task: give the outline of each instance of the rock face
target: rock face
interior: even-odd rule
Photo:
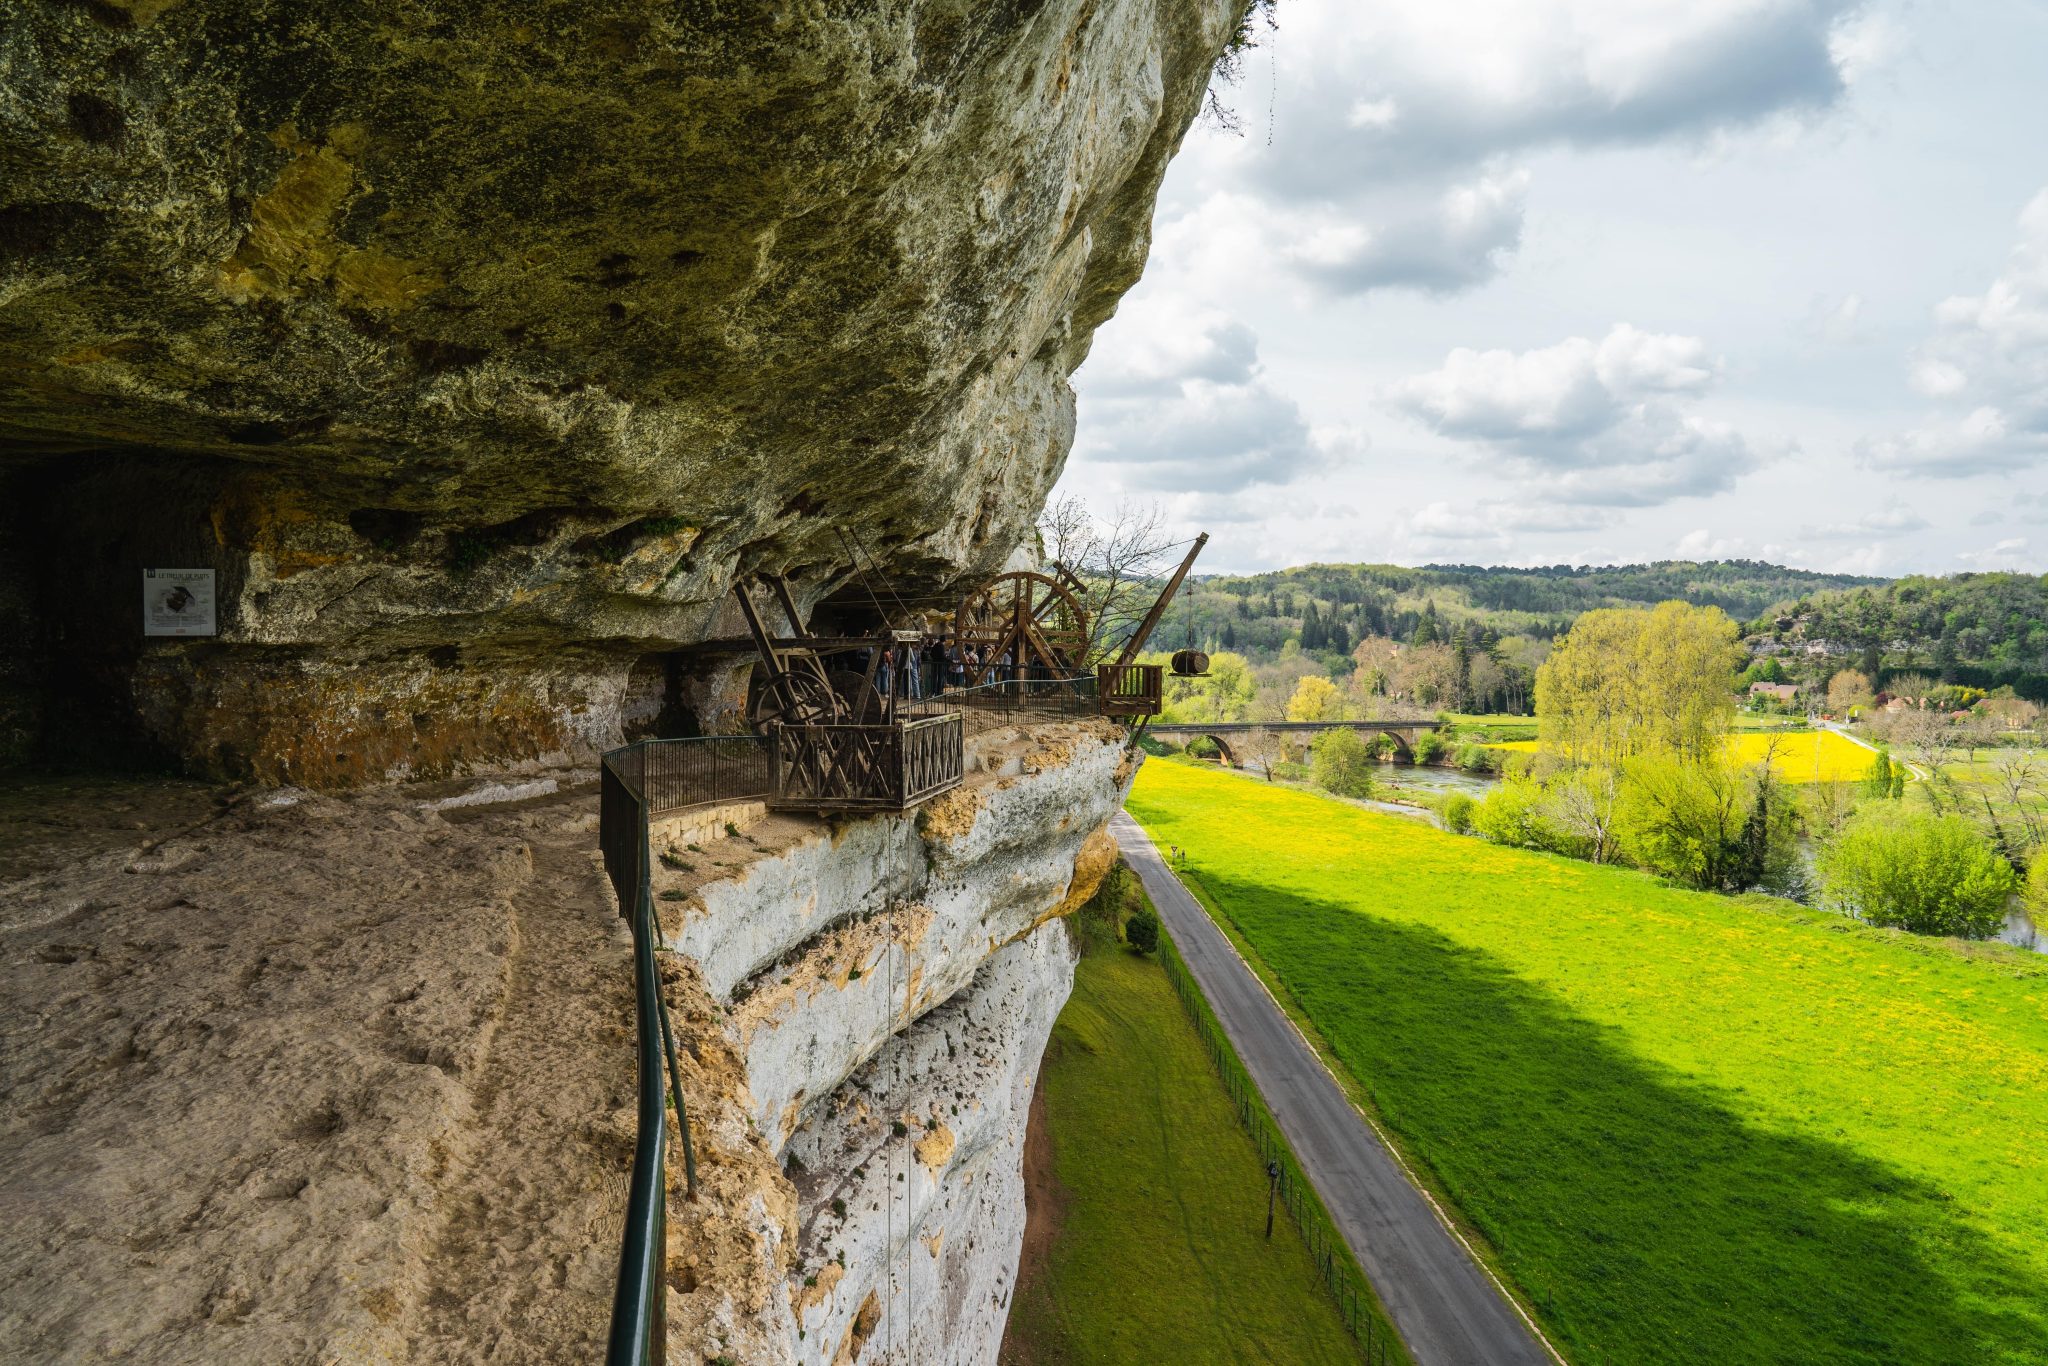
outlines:
[[[1068,375],[1143,263],[1154,191],[1242,9],[1240,0],[923,0],[711,6],[689,0],[305,6],[260,1],[95,0],[26,6],[0,36],[0,497],[13,515],[0,581],[0,744],[26,749],[74,700],[101,729],[122,715],[201,770],[322,786],[576,752],[615,740],[655,657],[733,628],[718,618],[738,573],[788,571],[807,609],[850,578],[843,531],[899,585],[945,592],[992,570],[1016,547],[1062,466],[1073,428]],[[140,569],[213,567],[220,589],[214,641],[140,639]]]
[[[0,802],[38,817],[0,823],[0,1030],[0,1209],[0,1339],[20,1361],[562,1363],[599,1357],[611,1307],[635,1129],[630,943],[595,858],[596,789],[587,768],[532,781],[381,788],[339,795],[171,787],[152,808],[133,783]],[[671,951],[661,955],[702,1182],[698,1200],[686,1201],[678,1142],[669,1167],[668,1343],[673,1363],[993,1363],[1009,1305],[1024,1215],[1018,1157],[1036,1068],[1072,977],[1064,913],[1091,894],[1110,857],[1103,828],[1132,775],[1116,729],[1094,721],[978,735],[975,772],[943,808],[836,823],[737,807],[667,829],[686,855],[659,875]]]
[[[1071,946],[1062,917],[1090,896],[1115,855],[1105,829],[1135,769],[1115,728],[1100,723],[985,735],[975,742],[980,774],[918,815],[869,817],[830,832],[771,821],[697,846],[691,873],[664,869],[661,889],[683,896],[663,906],[678,967],[669,999],[697,1044],[682,1065],[705,1190],[694,1204],[672,1196],[669,1320],[672,1360],[730,1359],[752,1363],[994,1362],[1007,1316],[1025,1215],[1020,1162],[1028,1105],[1047,1036],[1072,984]]]

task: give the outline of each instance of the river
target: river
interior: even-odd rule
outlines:
[[[1451,768],[1387,765],[1376,776],[1376,785],[1383,796],[1406,792],[1420,795],[1459,792],[1481,799],[1500,781],[1495,775],[1474,774]],[[1997,940],[2048,955],[2048,936],[2015,901],[2007,913],[2003,930],[1995,936]],[[1810,865],[1811,847],[1802,841],[1802,856]]]

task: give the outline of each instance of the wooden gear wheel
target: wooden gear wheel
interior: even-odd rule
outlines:
[[[799,725],[831,724],[841,718],[841,703],[830,684],[817,673],[807,669],[796,669],[766,677],[750,700],[748,720],[758,732],[777,722]]]
[[[1019,571],[1003,574],[962,601],[955,615],[953,638],[958,647],[975,649],[981,663],[968,669],[969,686],[1000,677],[997,662],[1007,650],[1026,678],[1067,677],[1080,671],[1089,638],[1087,612],[1070,588],[1038,572]]]

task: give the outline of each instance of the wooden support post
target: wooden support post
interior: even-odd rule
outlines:
[[[1129,665],[1142,650],[1208,539],[1207,532],[1199,534],[1187,555],[1126,645],[1116,661],[1119,666]]]

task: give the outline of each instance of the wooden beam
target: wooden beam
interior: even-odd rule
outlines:
[[[1120,666],[1129,665],[1142,650],[1209,537],[1205,531],[1197,536],[1189,552],[1115,662]]]

